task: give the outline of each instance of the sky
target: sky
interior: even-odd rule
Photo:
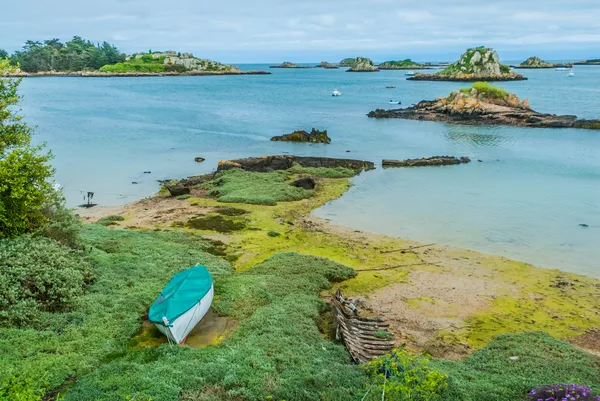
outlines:
[[[188,0],[167,1],[163,0],[38,0],[20,1],[0,0],[0,47],[12,52],[22,47],[25,41],[55,38],[67,40],[76,35],[94,41],[108,41],[126,53],[154,50],[175,50],[230,63],[339,61],[343,57],[366,56],[378,61],[409,58],[419,61],[455,61],[466,48],[481,45],[495,48],[504,61],[520,60],[535,55],[550,60],[600,58],[600,0],[504,0],[500,1],[448,0],[294,0],[228,0],[224,1]]]

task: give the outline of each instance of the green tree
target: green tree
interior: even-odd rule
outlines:
[[[24,122],[15,109],[20,99],[17,90],[21,80],[10,78],[0,78],[0,238],[7,237],[15,237],[24,233],[31,232],[45,225],[49,220],[47,211],[50,206],[49,202],[56,196],[50,181],[53,176],[54,170],[47,164],[51,157],[50,153],[42,153],[42,146],[31,146],[31,139],[33,130]],[[3,73],[15,71],[15,67],[10,66],[8,60],[0,61],[0,77]]]
[[[7,51],[3,49],[0,48],[0,60],[3,59],[5,59],[9,57],[9,55]]]

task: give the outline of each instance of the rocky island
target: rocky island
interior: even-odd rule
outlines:
[[[432,156],[434,157],[415,159],[397,160],[393,160],[385,159],[381,162],[383,167],[411,167],[434,166],[441,166],[463,164],[469,163],[471,162],[470,158],[466,157],[442,156]]]
[[[342,60],[338,63],[339,68],[340,67],[352,67],[352,66],[355,62],[356,58],[346,58]]]
[[[310,133],[304,130],[298,130],[291,133],[279,136],[275,136],[271,138],[271,141],[303,142],[320,143],[331,143],[331,138],[327,134],[327,130],[322,131],[312,128]]]
[[[387,61],[378,65],[377,68],[380,70],[400,70],[421,69],[426,69],[431,68],[421,64],[417,63],[408,58],[404,60],[396,61]]]
[[[576,62],[575,61],[574,65],[600,65],[600,59],[589,59],[591,60],[587,60]]]
[[[369,113],[368,118],[397,118],[414,120],[433,121],[470,125],[497,125],[548,128],[569,128],[600,129],[600,120],[583,120],[571,115],[542,114],[531,109],[528,99],[522,101],[515,95],[507,92],[486,82],[477,82],[470,88],[465,88],[452,92],[449,96],[431,101],[422,101],[411,107],[402,109],[388,110],[378,109]]]
[[[268,68],[286,68],[297,69],[312,68],[314,67],[306,66],[300,66],[297,64],[286,61],[279,65],[273,65]]]
[[[346,71],[349,72],[376,72],[380,70],[375,67],[375,66],[372,60],[365,58],[361,57],[357,57],[349,70]]]
[[[321,63],[314,67],[317,68],[334,69],[340,68],[336,65],[328,63],[330,62],[322,61]]]
[[[569,63],[557,64],[553,63],[549,63],[540,59],[539,57],[534,56],[529,58],[522,63],[513,68],[526,69],[539,69],[550,68],[565,67],[569,68],[573,66],[573,65]]]
[[[426,74],[418,73],[407,79],[412,80],[437,81],[459,81],[466,82],[489,81],[504,81],[527,80],[522,75],[511,72],[510,67],[506,65],[501,64],[497,52],[491,48],[487,48],[481,47],[467,49],[457,62],[451,64],[443,70],[434,74]]]

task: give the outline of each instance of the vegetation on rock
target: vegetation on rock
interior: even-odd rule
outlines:
[[[354,58],[346,58],[339,62],[338,66],[343,67],[350,67],[354,64],[356,59]]]
[[[73,39],[63,44],[59,39],[52,39],[41,42],[37,41],[28,40],[22,49],[14,53],[11,58],[11,64],[19,66],[22,71],[33,73],[51,71],[61,71],[68,72],[73,71],[96,70],[107,64],[113,64],[121,62],[125,60],[125,54],[120,53],[116,47],[106,42],[95,44],[76,35]]]
[[[405,59],[398,61],[387,61],[378,65],[377,69],[416,69],[423,68],[424,65],[414,62],[410,59]]]
[[[509,66],[501,64],[497,53],[492,48],[479,47],[467,49],[457,62],[451,64],[443,70],[435,74],[418,74],[408,79],[415,80],[440,80],[463,81],[488,81],[515,80],[526,79],[521,75],[511,72]]]
[[[327,134],[327,130],[322,131],[312,128],[310,133],[304,130],[298,130],[291,133],[279,136],[275,136],[271,138],[271,141],[303,142],[320,143],[331,143],[331,138]]]
[[[183,73],[184,72],[218,72],[237,71],[237,67],[227,65],[209,60],[195,58],[191,53],[178,53],[173,51],[161,52],[151,52],[145,53],[140,53],[128,56],[124,62],[103,66],[99,72],[112,73],[145,72],[150,73],[173,72]]]
[[[354,62],[348,72],[374,72],[379,71],[375,66],[372,60],[362,57],[357,57],[354,61]]]
[[[315,68],[319,68],[334,69],[338,68],[338,65],[332,64],[328,63],[330,62],[323,61],[322,62],[315,67]]]
[[[566,67],[572,67],[572,64],[559,64],[549,63],[540,59],[539,57],[534,56],[529,58],[517,66],[516,68],[553,68],[561,66]]]

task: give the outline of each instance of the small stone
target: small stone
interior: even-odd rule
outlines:
[[[588,224],[582,223],[578,225],[585,228],[587,228],[590,226]]]
[[[195,157],[194,160],[196,162],[201,163],[199,162],[204,162],[205,160],[205,158],[199,157]]]
[[[151,171],[144,171],[144,174],[151,174]]]
[[[138,182],[133,181],[132,184],[138,184]]]

